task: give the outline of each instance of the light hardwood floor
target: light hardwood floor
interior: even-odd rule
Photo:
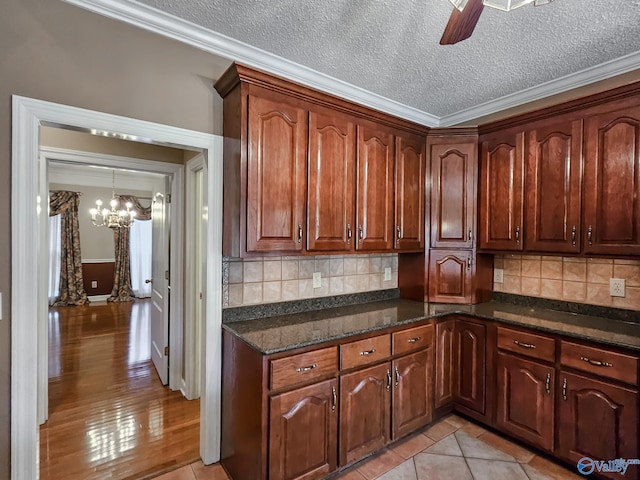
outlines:
[[[187,401],[180,392],[173,392],[167,387],[163,387],[150,360],[149,337],[149,300],[137,300],[131,303],[52,308],[49,314],[49,419],[40,429],[40,478],[46,480],[143,479],[197,461],[199,457],[199,400]]]

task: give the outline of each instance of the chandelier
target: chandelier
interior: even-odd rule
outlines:
[[[551,3],[554,0],[483,0],[483,4],[486,6],[498,9],[504,11],[509,11],[533,2],[535,6]],[[468,0],[449,0],[458,10],[462,11],[468,2]]]
[[[100,227],[117,228],[123,227],[128,229],[132,224],[137,213],[132,209],[132,202],[126,202],[125,209],[117,210],[120,203],[119,197],[115,193],[115,170],[113,170],[112,185],[112,197],[110,201],[110,209],[104,208],[102,200],[97,199],[95,208],[90,209],[90,212],[93,225]]]

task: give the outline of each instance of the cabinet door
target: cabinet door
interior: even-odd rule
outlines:
[[[486,329],[485,325],[461,320],[457,320],[455,328],[455,346],[457,359],[455,364],[458,370],[456,379],[455,398],[456,403],[471,409],[481,414],[485,414],[485,393],[486,359],[485,355],[486,347]]]
[[[475,233],[476,179],[477,175],[477,148],[475,143],[441,144],[429,145],[431,166],[431,247],[442,248],[473,248]]]
[[[511,433],[540,447],[549,451],[553,451],[554,431],[554,368],[500,352],[498,356],[497,413],[496,425],[502,430]]]
[[[386,363],[340,377],[340,425],[339,454],[340,466],[345,465],[381,448],[390,440],[390,398],[391,378],[390,363]]]
[[[471,283],[473,262],[472,257],[472,251],[461,251],[437,250],[431,249],[429,259],[429,302],[456,303],[470,303],[471,299]]]
[[[523,205],[524,134],[518,133],[502,136],[498,136],[482,141],[480,167],[481,172],[480,235],[480,248],[485,249],[519,251],[523,249],[522,233]]]
[[[584,215],[583,232],[585,236],[584,249],[585,253],[592,253],[634,255],[640,254],[640,107],[635,107],[587,118],[585,122],[585,134]]]
[[[393,369],[394,381],[392,404],[392,438],[397,439],[406,435],[429,423],[432,417],[431,396],[432,350],[428,349],[394,360],[392,365]]]
[[[348,251],[352,249],[355,216],[354,211],[354,178],[356,141],[354,124],[351,118],[341,113],[318,109],[309,113],[309,148],[307,226],[307,251]]]
[[[525,216],[526,250],[546,252],[580,252],[580,238],[582,151],[582,121],[574,121],[553,126],[538,128],[527,133],[526,183],[527,187]]]
[[[259,252],[300,251],[302,247],[302,240],[305,215],[307,112],[301,108],[255,96],[249,94],[248,117],[248,158],[247,181],[246,236],[247,252]]]
[[[455,393],[455,376],[456,368],[454,364],[456,360],[454,337],[454,333],[455,319],[450,319],[436,324],[436,348],[435,352],[436,358],[435,362],[436,366],[435,375],[435,409],[453,402]]]
[[[357,130],[358,134],[357,153],[357,235],[356,249],[361,251],[380,250],[391,250],[393,246],[393,199],[394,195],[393,188],[394,161],[393,148],[393,135],[390,131],[372,126],[358,125]]]
[[[305,479],[321,479],[337,468],[337,381],[333,379],[270,398],[269,465],[269,478],[274,480]]]
[[[572,462],[576,462],[584,457],[605,461],[622,458],[627,459],[638,457],[638,391],[629,389],[585,377],[560,371],[558,392],[562,395],[558,403],[558,454]],[[638,479],[638,466],[630,466],[625,476],[608,474],[612,478]]]
[[[396,137],[395,160],[395,249],[401,251],[419,251],[424,249],[425,222],[425,170],[426,166],[425,153],[425,138],[406,134]]]

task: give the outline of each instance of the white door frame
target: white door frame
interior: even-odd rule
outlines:
[[[39,129],[41,125],[47,125],[77,128],[94,133],[112,135],[118,138],[202,150],[205,154],[208,166],[207,191],[208,220],[206,226],[206,279],[203,341],[204,349],[201,404],[200,456],[206,464],[218,461],[220,453],[221,357],[222,267],[221,245],[222,229],[222,138],[209,134],[13,95],[12,100],[12,154],[11,231],[12,238],[11,351],[11,480],[39,479],[38,459],[39,443],[38,408],[38,352],[42,338],[33,334],[40,331],[38,319],[47,296],[38,282],[46,265],[42,260],[47,245],[40,226],[47,210],[39,190],[39,177],[46,174],[46,166],[39,167]]]

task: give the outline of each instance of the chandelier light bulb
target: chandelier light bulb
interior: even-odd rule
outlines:
[[[91,213],[92,217],[96,217],[94,216],[97,215],[98,211],[96,208],[91,208],[90,211],[90,215]]]
[[[103,204],[102,200],[98,199],[97,201],[96,199],[96,204],[98,208]]]
[[[118,202],[116,198],[112,198],[110,202],[111,207],[115,208],[118,204]]]

